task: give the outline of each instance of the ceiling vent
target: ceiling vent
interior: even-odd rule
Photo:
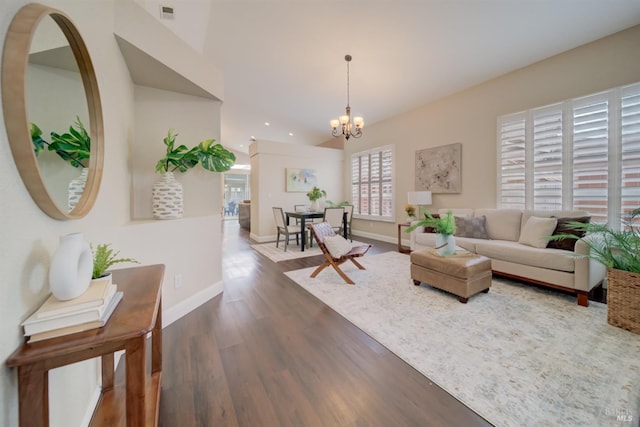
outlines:
[[[163,19],[174,19],[174,8],[170,6],[160,6],[160,17]]]

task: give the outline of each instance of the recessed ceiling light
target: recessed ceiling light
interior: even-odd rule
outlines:
[[[270,126],[270,123],[269,122],[265,122],[265,126]]]
[[[289,136],[293,136],[294,134],[291,132],[289,132]]]
[[[255,141],[256,140],[255,136],[252,135],[250,138],[250,141]]]

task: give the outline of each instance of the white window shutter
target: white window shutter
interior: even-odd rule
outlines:
[[[608,201],[608,180],[609,158],[608,154],[609,130],[609,101],[607,95],[596,95],[575,100],[573,111],[573,209],[588,211],[592,216],[592,221],[607,223]]]
[[[525,125],[526,121],[523,114],[511,115],[500,120],[498,129],[499,135],[499,160],[500,170],[498,195],[499,199],[498,203],[499,207],[506,208],[514,208],[525,209],[525,174],[526,170],[525,155]]]
[[[621,133],[621,210],[620,215],[624,216],[634,209],[640,207],[640,84],[636,84],[622,89],[621,98]]]
[[[533,209],[538,210],[562,210],[562,204],[563,126],[562,104],[550,106],[533,111],[533,157],[532,161],[533,177]]]

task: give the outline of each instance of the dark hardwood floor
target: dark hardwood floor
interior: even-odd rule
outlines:
[[[223,264],[224,292],[163,330],[163,378],[160,412],[160,426],[247,426],[485,426],[489,424],[363,332],[286,277],[282,272],[318,265],[322,259],[318,256],[276,263],[252,250],[247,232],[239,228],[237,221],[223,221]],[[397,245],[357,238],[375,244],[369,254],[396,250]]]

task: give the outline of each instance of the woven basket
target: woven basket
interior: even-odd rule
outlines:
[[[614,269],[607,269],[607,284],[608,282],[607,297],[608,312],[607,319],[609,324],[640,334],[640,273],[636,273]]]

